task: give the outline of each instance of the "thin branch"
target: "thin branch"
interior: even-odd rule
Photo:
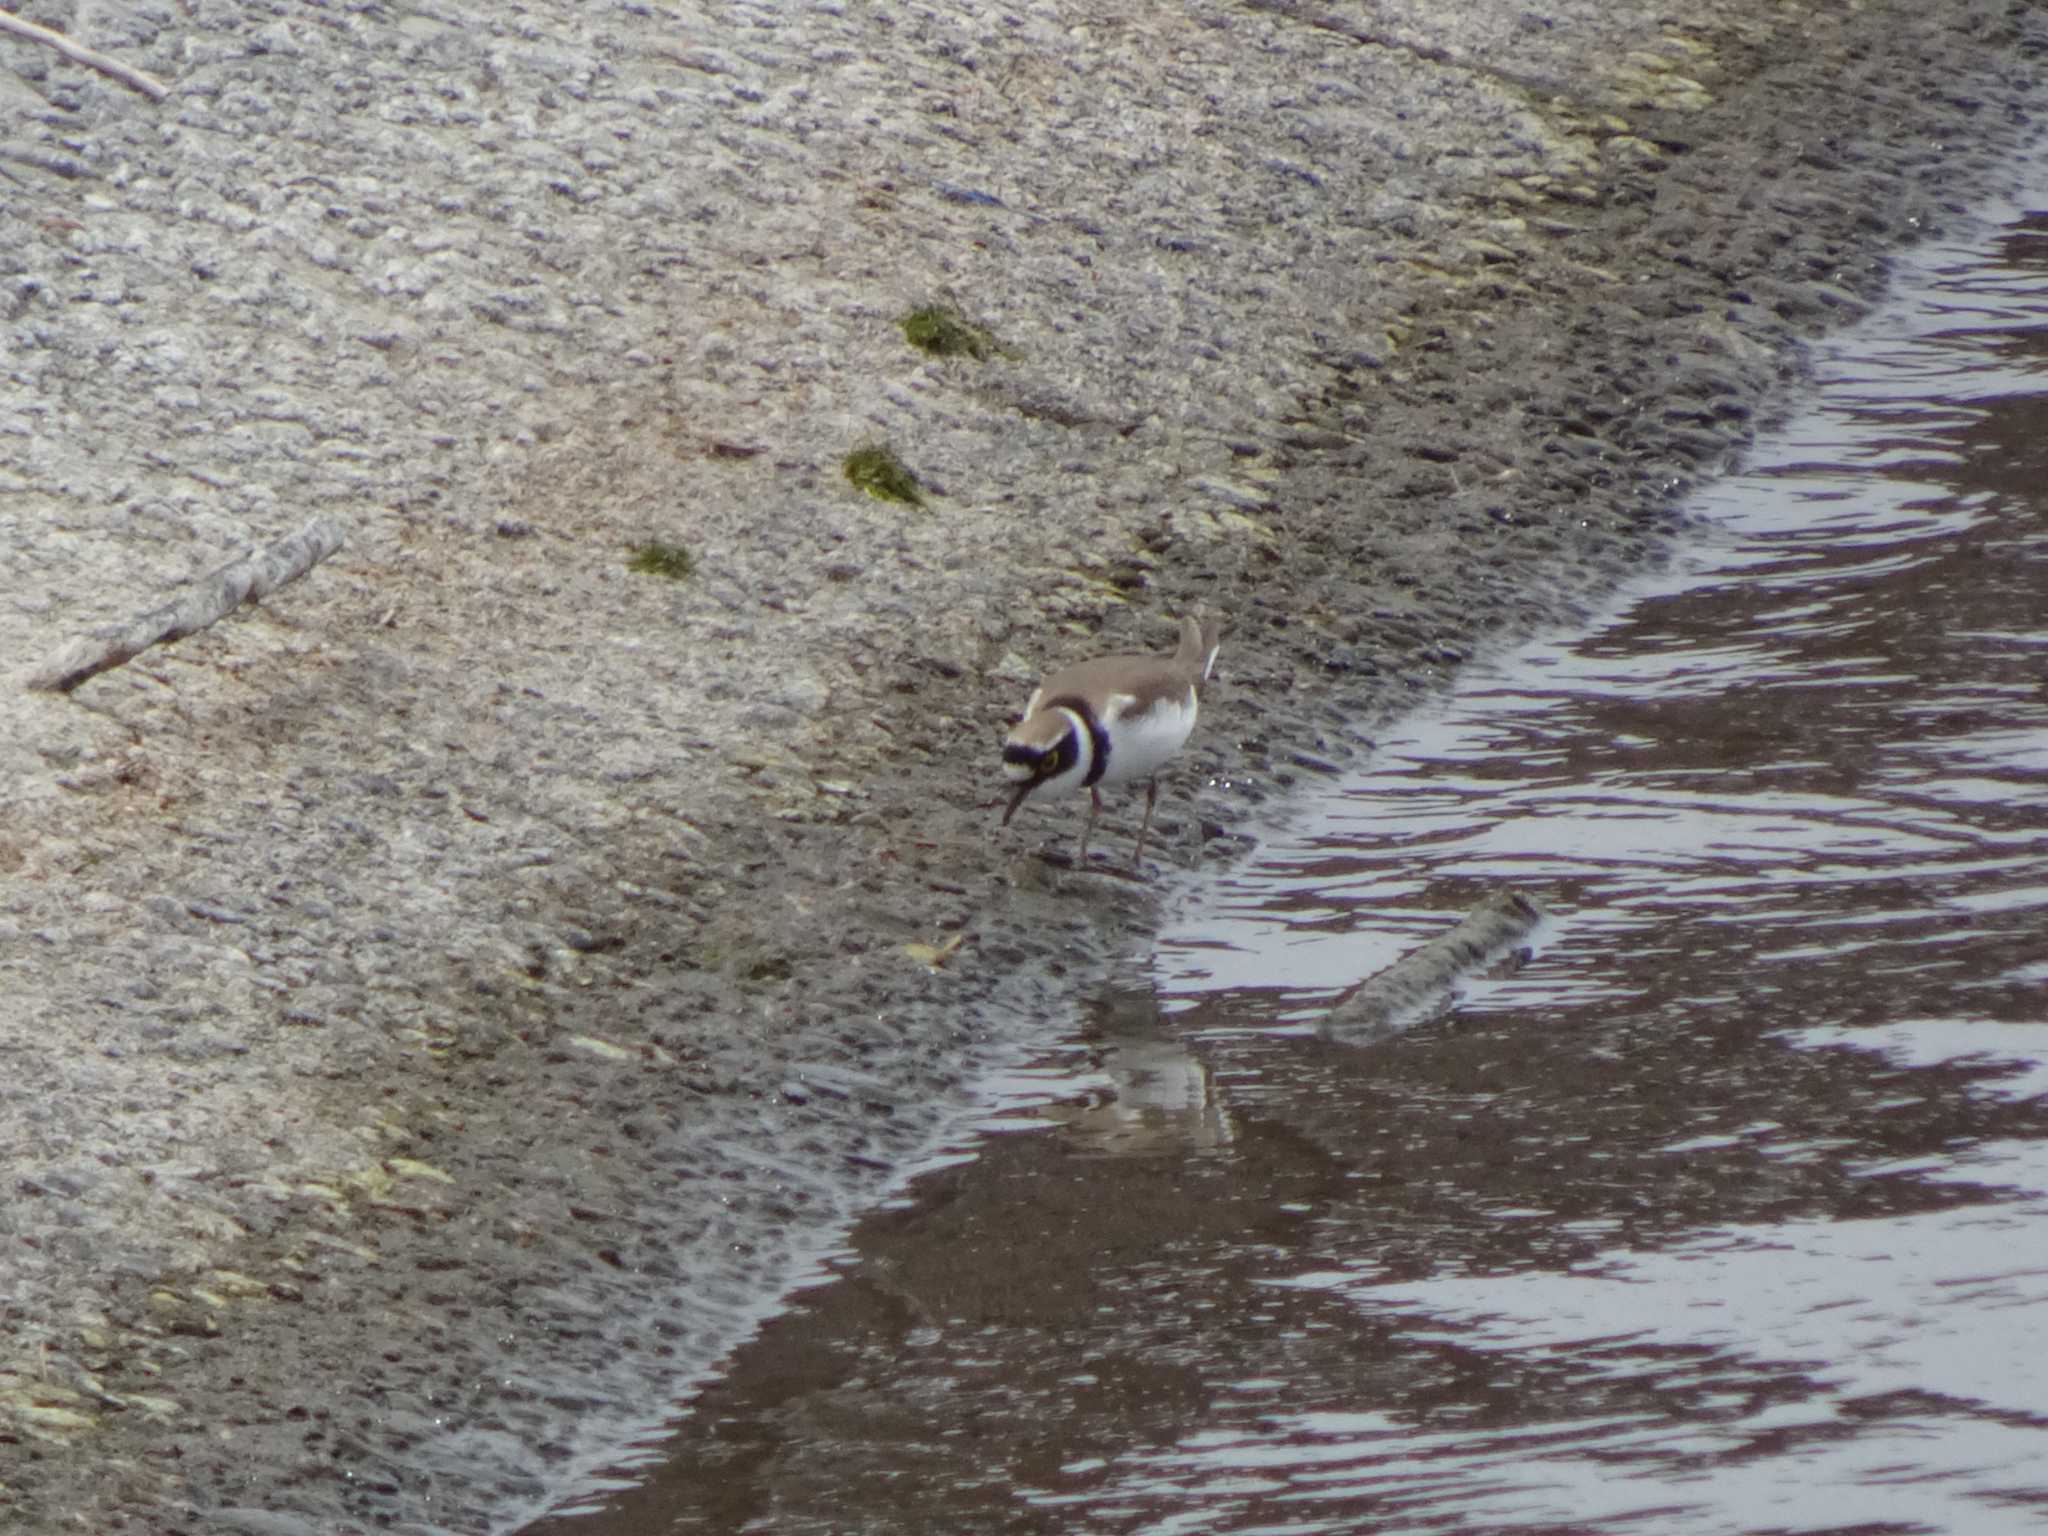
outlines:
[[[156,77],[75,42],[59,32],[0,9],[0,32],[9,33],[50,47],[77,63],[98,71],[155,100],[163,100],[169,93],[169,87]]]
[[[1473,908],[1460,922],[1365,981],[1335,1003],[1318,1026],[1321,1037],[1348,1044],[1370,1044],[1430,1015],[1450,1001],[1457,981],[1513,949],[1543,920],[1543,908],[1522,892],[1505,886]]]
[[[180,600],[146,614],[123,626],[114,626],[71,641],[26,679],[31,690],[67,693],[93,677],[122,664],[154,645],[173,642],[214,624],[247,601],[257,601],[299,577],[343,545],[343,531],[330,520],[317,519],[297,533],[252,556],[218,569]]]

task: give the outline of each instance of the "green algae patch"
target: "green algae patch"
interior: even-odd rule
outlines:
[[[982,362],[1006,351],[988,330],[971,322],[951,308],[940,305],[926,305],[910,312],[899,323],[906,340],[921,351],[941,357],[966,356]]]
[[[682,581],[694,572],[695,557],[682,545],[659,540],[653,540],[633,547],[628,564],[629,571]]]
[[[888,445],[865,445],[850,452],[842,462],[845,479],[876,499],[918,506],[926,504],[918,479]]]

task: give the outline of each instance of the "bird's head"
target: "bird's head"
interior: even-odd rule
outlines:
[[[1044,788],[1057,791],[1080,786],[1085,780],[1093,759],[1092,740],[1084,722],[1071,710],[1059,706],[1029,715],[1010,732],[1003,750],[1004,773],[1017,787],[1002,818],[1005,826],[1018,807],[1035,791]]]

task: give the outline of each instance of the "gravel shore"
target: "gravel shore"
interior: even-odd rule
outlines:
[[[1476,649],[1572,616],[1669,542],[1677,498],[1740,451],[1822,334],[1866,309],[1892,250],[1948,224],[2031,133],[2048,16],[2031,4],[1566,4],[786,5],[93,6],[50,0],[25,12],[167,83],[161,103],[23,40],[0,41],[0,792],[0,1523],[28,1532],[487,1532],[542,1510],[664,1413],[958,1117],[975,1071],[1062,1030],[1078,992],[1141,946],[1176,883],[1240,854],[1292,789],[1338,771]],[[1105,649],[1169,649],[1182,612],[1224,616],[1223,658],[1183,768],[1163,786],[1148,881],[1064,868],[1086,801],[998,817],[1000,736],[1041,668]],[[346,546],[258,606],[59,696],[20,683],[72,637],[161,606],[201,576],[321,516]],[[921,484],[916,503],[867,496],[842,471],[850,452],[886,445]],[[933,306],[981,328],[958,356],[919,352],[900,322]],[[1097,858],[1126,857],[1139,798],[1114,796]]]

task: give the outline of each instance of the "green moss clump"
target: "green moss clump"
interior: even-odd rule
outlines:
[[[862,446],[849,453],[843,461],[843,471],[847,480],[877,499],[924,506],[924,497],[918,481],[891,448],[884,444]]]
[[[660,540],[653,540],[634,547],[627,567],[632,571],[661,577],[672,580],[683,580],[694,572],[695,559],[685,546]]]
[[[922,351],[938,356],[967,356],[982,362],[1005,351],[989,331],[968,321],[956,311],[941,305],[926,305],[910,312],[899,323],[907,340]]]
[[[771,954],[756,959],[747,968],[744,979],[757,983],[786,981],[794,975],[794,967],[787,955]]]

